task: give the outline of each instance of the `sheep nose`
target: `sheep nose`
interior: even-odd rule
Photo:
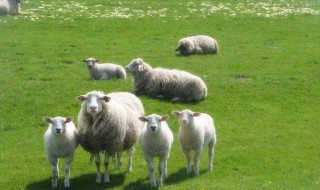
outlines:
[[[151,126],[151,130],[154,131],[156,130],[156,126]]]
[[[183,119],[182,122],[184,124],[188,123],[187,122],[187,120]]]
[[[90,110],[92,111],[96,111],[97,107],[98,106],[90,106]]]
[[[58,133],[61,133],[61,129],[56,129],[57,134]]]

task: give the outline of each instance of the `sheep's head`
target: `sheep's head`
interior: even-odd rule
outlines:
[[[139,117],[140,120],[147,123],[146,124],[146,125],[148,132],[154,133],[160,130],[161,128],[161,122],[163,121],[167,121],[170,117],[167,115],[162,116],[155,114],[151,114],[153,115],[150,115],[146,117]]]
[[[188,50],[187,52],[188,47],[188,43],[184,42],[183,43],[179,43],[179,45],[177,49],[176,50],[176,51],[180,51],[180,54],[183,56],[187,56],[188,54]]]
[[[91,114],[91,115],[95,115],[101,112],[102,110],[103,101],[104,102],[109,102],[111,98],[105,95],[104,93],[96,91],[91,91],[93,92],[90,92],[85,95],[82,95],[75,98],[80,101],[84,101],[86,102],[86,106],[87,112]]]
[[[180,112],[181,111],[172,111],[171,113],[174,115],[176,115],[180,117],[179,122],[181,126],[191,126],[193,124],[194,118],[195,117],[197,117],[201,115],[201,113],[199,112],[193,112],[190,110],[186,109]]]
[[[141,58],[137,58],[137,59],[132,60],[132,62],[125,67],[126,72],[134,74],[142,71],[145,70],[143,63],[143,60]]]
[[[89,69],[94,66],[95,66],[95,64],[99,62],[99,60],[94,58],[89,58],[87,59],[86,59],[81,60],[87,64],[87,68]]]
[[[47,116],[48,117],[44,117],[43,120],[48,123],[51,124],[51,131],[52,133],[57,135],[62,134],[66,133],[65,132],[67,122],[68,123],[73,121],[73,117],[72,116],[66,117],[68,118],[59,117],[51,118]]]

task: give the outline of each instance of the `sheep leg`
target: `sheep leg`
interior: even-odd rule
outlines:
[[[116,153],[117,161],[116,168],[118,171],[121,167],[122,163],[122,157],[121,159],[122,155],[122,152],[121,151]]]
[[[160,157],[159,163],[158,166],[158,171],[159,175],[158,177],[157,184],[158,186],[162,186],[163,182],[163,178],[165,174],[165,169],[167,158],[165,155],[164,157]]]
[[[101,183],[101,178],[100,163],[100,157],[99,153],[95,153],[94,156],[95,156],[95,160],[97,171],[97,177],[96,181],[97,183]]]
[[[194,152],[194,173],[197,177],[199,174],[199,164],[200,160],[199,158],[201,154],[202,150],[202,147],[201,149],[196,149]]]
[[[132,172],[132,159],[133,153],[135,149],[134,147],[133,147],[129,149],[128,152],[128,159],[127,170],[126,171],[130,173]]]
[[[165,161],[164,170],[164,178],[167,178],[167,160]]]
[[[69,176],[70,178],[70,169],[71,163],[73,159],[73,155],[66,157],[65,166],[65,175],[64,186],[66,187],[70,187]]]
[[[152,157],[145,155],[145,160],[147,161],[148,167],[148,175],[151,182],[151,186],[154,187],[156,187],[156,181],[154,175],[154,162]]]
[[[212,171],[213,163],[212,165],[214,150],[214,144],[212,140],[208,145],[208,154],[209,158],[208,165],[208,170],[211,171]]]
[[[106,151],[105,153],[105,157],[104,162],[105,167],[104,182],[106,183],[110,183],[109,174],[108,168],[109,164],[109,155]]]
[[[189,175],[191,172],[191,150],[183,149],[184,154],[186,155],[187,165],[187,174]]]
[[[57,158],[53,158],[50,162],[51,162],[52,172],[53,176],[52,183],[52,187],[57,187],[58,185],[59,170],[58,167],[58,160]]]

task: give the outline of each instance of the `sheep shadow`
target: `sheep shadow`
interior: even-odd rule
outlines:
[[[193,174],[188,175],[186,171],[186,168],[184,167],[175,172],[170,174],[170,171],[168,171],[168,176],[165,180],[164,178],[163,186],[169,185],[173,185],[178,184],[184,181],[192,179],[198,177]],[[137,189],[142,190],[154,189],[158,189],[160,187],[151,187],[151,183],[150,182],[149,177],[144,177],[146,178],[141,178],[138,180],[127,185],[122,188],[125,190],[133,190]],[[202,170],[201,169],[200,174],[203,173],[207,172],[206,170]],[[157,179],[157,173],[155,173],[156,177]]]
[[[82,175],[78,177],[72,178],[71,176],[70,181],[70,186],[69,190],[76,189],[74,190],[85,189],[89,189],[104,190],[110,188],[118,187],[123,185],[125,180],[125,173],[114,174],[110,174],[111,183],[95,183],[96,175],[95,173],[91,174],[88,174]],[[63,183],[64,185],[64,178],[61,176],[58,181],[58,186],[57,188],[53,188],[51,185],[51,176],[50,178],[35,182],[29,184],[24,188],[27,190],[35,190],[40,189],[38,190],[49,189],[55,189],[56,190],[61,189],[65,189]]]

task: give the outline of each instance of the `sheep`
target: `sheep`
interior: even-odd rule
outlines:
[[[144,115],[144,109],[140,99],[131,93],[123,92],[118,92],[106,94],[99,91],[93,91],[86,94],[76,97],[77,100],[82,101],[81,109],[78,116],[78,136],[80,145],[87,151],[94,155],[97,169],[97,177],[96,182],[101,184],[100,157],[99,152],[104,152],[105,157],[104,162],[105,167],[104,182],[109,183],[110,182],[108,169],[109,157],[117,154],[117,158],[120,159],[122,151],[127,150],[129,159],[127,166],[127,172],[132,172],[132,155],[134,150],[134,146],[138,139],[144,123],[137,118]]]
[[[179,142],[187,160],[187,174],[191,174],[191,151],[194,150],[194,173],[197,177],[199,174],[199,158],[205,145],[208,145],[208,154],[209,158],[208,165],[208,170],[212,172],[212,164],[214,149],[216,142],[216,134],[213,119],[208,114],[204,113],[197,112],[193,112],[190,110],[186,109],[182,111],[172,111],[171,113],[174,115],[180,116],[179,122],[180,126],[178,134]]]
[[[78,133],[76,128],[73,122],[73,118],[74,117],[70,116],[66,118],[60,117],[51,118],[49,117],[45,117],[42,119],[50,125],[45,133],[44,139],[46,151],[47,159],[50,165],[51,165],[53,177],[52,182],[52,187],[58,187],[58,182],[57,180],[59,176],[58,161],[59,158],[65,158],[65,174],[64,187],[70,187],[69,177],[70,175],[70,167],[74,157],[74,152],[78,145],[78,139],[77,135]]]
[[[176,50],[176,51],[180,51],[180,54],[183,56],[187,56],[193,54],[217,54],[219,50],[218,44],[216,40],[211,37],[202,35],[198,35],[196,36],[191,36],[184,38],[180,39],[178,43],[178,47]]]
[[[147,122],[140,136],[140,144],[144,153],[144,157],[148,165],[148,175],[151,181],[151,186],[156,187],[156,181],[154,175],[154,166],[153,157],[159,157],[158,170],[159,174],[157,182],[158,186],[162,186],[163,178],[167,178],[167,161],[169,157],[170,150],[173,142],[173,134],[168,126],[166,122],[170,117],[167,115],[162,116],[155,114],[153,114],[146,117],[139,117],[140,121]]]
[[[128,73],[132,73],[133,77],[133,86],[135,89],[135,93],[138,95],[144,94],[156,98],[163,98],[170,99],[174,102],[181,101],[198,101],[204,99],[207,95],[207,88],[203,80],[199,77],[187,72],[180,70],[173,70],[158,68],[153,69],[149,64],[144,62],[141,58],[134,59],[128,66],[124,67]]]
[[[7,14],[11,15],[15,15],[19,14],[20,10],[20,4],[24,3],[23,2],[23,0],[0,0],[0,15],[7,15]]]
[[[126,73],[124,68],[120,65],[109,63],[99,64],[99,60],[98,60],[94,58],[90,58],[81,60],[87,64],[87,68],[89,72],[91,80],[92,79],[101,80],[114,78],[121,79],[126,79]]]

